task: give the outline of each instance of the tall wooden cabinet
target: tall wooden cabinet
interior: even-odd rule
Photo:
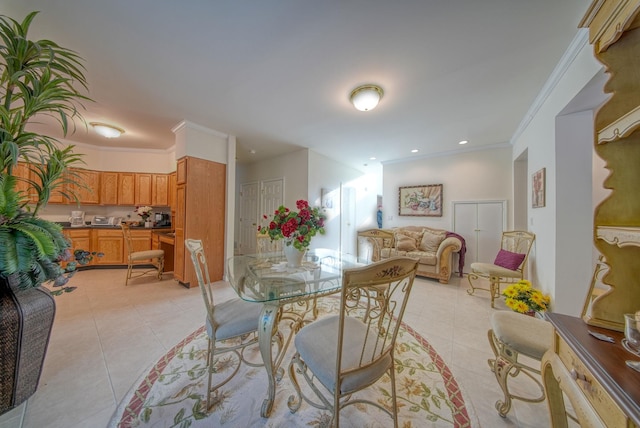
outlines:
[[[638,165],[640,158],[640,0],[599,0],[593,2],[581,24],[582,27],[588,27],[596,58],[604,65],[609,77],[604,89],[611,96],[595,115],[595,151],[605,162],[609,173],[603,185],[612,192],[596,207],[594,214],[594,243],[604,258],[608,271],[603,278],[603,283],[611,288],[603,294],[598,294],[593,300],[585,321],[590,324],[620,331],[624,329],[623,313],[633,313],[640,310],[640,216],[640,169]]]
[[[176,209],[173,221],[175,232],[174,277],[185,286],[190,287],[198,286],[197,278],[189,255],[184,246],[184,239],[197,239],[202,240],[209,268],[209,273],[212,281],[222,280],[224,272],[224,260],[226,179],[226,165],[193,157],[185,157],[178,160],[176,175]]]

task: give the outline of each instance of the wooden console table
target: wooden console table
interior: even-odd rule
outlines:
[[[565,392],[569,389],[577,390],[580,399],[586,399],[585,407],[592,407],[605,427],[640,427],[640,373],[626,366],[625,360],[640,360],[640,358],[625,350],[621,342],[624,336],[621,332],[587,325],[581,318],[559,314],[549,313],[546,316],[555,329],[553,352],[549,351],[542,360],[543,379],[549,402],[552,423],[553,427],[567,427],[567,422],[565,408],[562,395],[557,393],[559,388]],[[599,340],[589,334],[589,330],[614,337],[615,344]]]

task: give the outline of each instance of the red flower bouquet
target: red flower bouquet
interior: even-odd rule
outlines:
[[[312,238],[315,234],[325,234],[324,223],[326,216],[320,212],[320,208],[316,207],[311,208],[306,200],[297,200],[296,205],[298,212],[292,211],[288,208],[281,206],[276,210],[268,226],[269,227],[258,227],[259,233],[269,235],[272,241],[285,238],[287,246],[292,245],[299,250],[304,250],[308,248]],[[267,220],[267,214],[262,217]]]

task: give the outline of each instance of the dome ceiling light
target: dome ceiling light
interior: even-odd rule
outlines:
[[[125,132],[123,129],[110,125],[102,123],[96,122],[90,122],[90,124],[98,134],[107,138],[117,138],[121,136]]]
[[[368,111],[374,109],[378,104],[384,93],[382,89],[378,86],[370,84],[363,85],[356,88],[351,92],[350,99],[356,109],[362,111]]]

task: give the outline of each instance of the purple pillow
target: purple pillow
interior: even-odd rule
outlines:
[[[494,262],[495,265],[511,270],[517,270],[522,263],[525,257],[525,254],[515,253],[505,250],[501,249],[498,254]]]

